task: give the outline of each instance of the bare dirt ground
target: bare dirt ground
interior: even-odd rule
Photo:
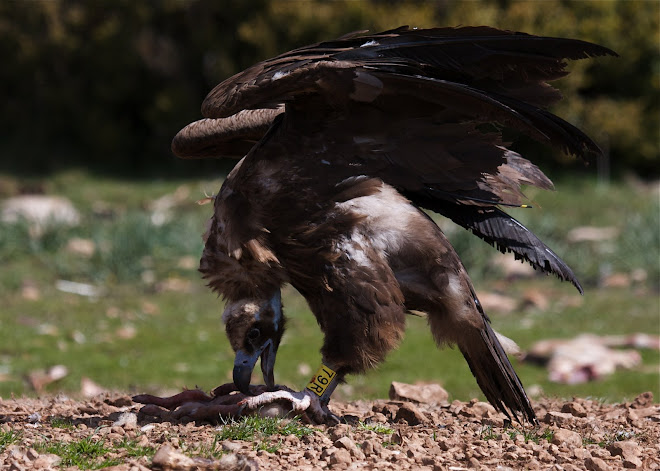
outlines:
[[[360,401],[349,403],[331,403],[331,408],[348,422],[333,427],[315,426],[313,433],[303,437],[275,435],[265,438],[273,446],[270,452],[260,448],[252,441],[230,440],[218,442],[216,438],[222,425],[199,424],[183,419],[174,422],[146,416],[129,396],[115,393],[101,395],[89,400],[72,400],[63,396],[34,399],[0,399],[0,436],[16,438],[0,445],[0,469],[9,471],[67,468],[61,457],[44,450],[43,443],[72,443],[83,440],[102,441],[110,449],[102,459],[113,459],[113,470],[138,471],[148,469],[216,470],[343,469],[400,470],[524,469],[563,470],[660,469],[660,407],[649,392],[641,394],[631,403],[603,404],[593,400],[576,398],[570,401],[543,399],[533,402],[540,426],[506,426],[501,416],[488,404],[476,401],[435,404],[395,400]],[[151,454],[142,456],[137,450],[152,450]],[[220,450],[212,455],[203,451]]]

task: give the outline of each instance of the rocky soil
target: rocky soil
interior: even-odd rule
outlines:
[[[109,451],[95,463],[112,463],[112,470],[138,471],[149,469],[214,470],[347,469],[400,470],[526,469],[561,470],[660,469],[660,407],[649,393],[640,394],[632,403],[603,404],[593,400],[576,398],[570,401],[543,399],[533,402],[541,424],[536,427],[507,424],[489,404],[477,401],[449,403],[435,400],[433,395],[413,390],[410,394],[390,394],[395,399],[331,404],[331,408],[348,422],[333,427],[315,426],[313,432],[303,437],[274,435],[264,439],[273,446],[267,452],[252,441],[231,440],[217,441],[220,425],[192,422],[184,418],[174,422],[147,416],[124,394],[104,394],[89,400],[76,401],[62,396],[34,399],[0,399],[0,471],[67,468],[62,457],[44,450],[44,443],[73,443],[80,441],[103,442]],[[152,450],[149,455],[135,450]]]

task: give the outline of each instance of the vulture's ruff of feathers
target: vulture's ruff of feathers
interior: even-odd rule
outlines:
[[[499,130],[506,127],[588,161],[602,152],[595,143],[578,129],[543,108],[562,98],[547,82],[566,76],[565,60],[617,54],[607,48],[579,40],[541,37],[484,27],[418,29],[400,28],[372,35],[357,33],[288,52],[253,66],[215,86],[201,106],[205,118],[184,128],[173,140],[173,153],[182,158],[228,157],[244,158],[230,174],[217,197],[200,268],[210,285],[232,303],[245,299],[266,299],[288,281],[306,297],[327,337],[323,357],[344,361],[328,344],[334,320],[322,310],[335,301],[339,323],[395,306],[401,309],[439,310],[440,314],[429,312],[429,323],[438,343],[457,343],[488,400],[504,413],[535,420],[523,388],[498,341],[457,257],[438,228],[426,241],[410,227],[405,244],[389,233],[365,235],[366,227],[397,231],[394,224],[383,226],[374,197],[393,205],[392,219],[416,205],[442,214],[494,246],[582,289],[572,270],[530,231],[500,208],[523,204],[522,184],[552,190],[552,183],[537,166],[506,147]],[[424,272],[437,277],[428,282],[405,263],[408,256],[425,243],[442,248],[441,264]],[[443,292],[465,295],[477,329],[461,327]],[[358,372],[380,360],[401,338],[397,330],[360,365],[346,366],[344,372]],[[333,276],[339,273],[373,290],[372,299],[352,297]],[[372,265],[383,260],[388,262],[378,271]],[[419,215],[413,215],[414,224],[424,225]],[[350,254],[352,265],[340,266]],[[440,290],[433,300],[430,291]]]

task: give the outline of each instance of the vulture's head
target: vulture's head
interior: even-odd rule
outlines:
[[[284,330],[284,318],[282,314],[282,307],[280,291],[279,290],[269,299],[244,299],[234,302],[228,303],[223,314],[223,321],[226,327],[226,333],[233,349],[236,353],[233,372],[233,381],[237,388],[246,395],[250,394],[249,389],[252,372],[258,358],[261,357],[261,365],[264,381],[269,390],[274,387],[274,366],[277,352]]]

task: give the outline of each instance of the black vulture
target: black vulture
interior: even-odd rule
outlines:
[[[402,339],[407,311],[424,311],[437,346],[457,344],[486,397],[501,413],[535,423],[535,413],[506,353],[515,343],[493,331],[462,262],[441,230],[421,208],[438,212],[500,249],[582,289],[572,270],[547,246],[501,208],[524,206],[523,184],[551,190],[552,183],[537,166],[508,148],[501,133],[505,127],[585,160],[602,153],[596,144],[578,129],[545,109],[562,97],[548,82],[567,75],[565,60],[617,54],[607,48],[579,40],[542,37],[481,26],[425,29],[400,28],[376,34],[357,33],[294,50],[257,64],[217,85],[201,105],[205,119],[188,125],[173,139],[173,153],[183,158],[240,158],[214,199],[214,213],[208,225],[200,269],[209,286],[228,301],[222,319],[236,356],[233,375],[236,388],[249,395],[251,373],[259,357],[267,391],[243,401],[249,409],[283,397],[318,423],[337,420],[327,407],[333,389],[349,374],[359,374],[379,364]],[[279,289],[288,282],[305,297],[325,336],[321,368],[304,391],[276,390],[272,371],[285,324]]]

